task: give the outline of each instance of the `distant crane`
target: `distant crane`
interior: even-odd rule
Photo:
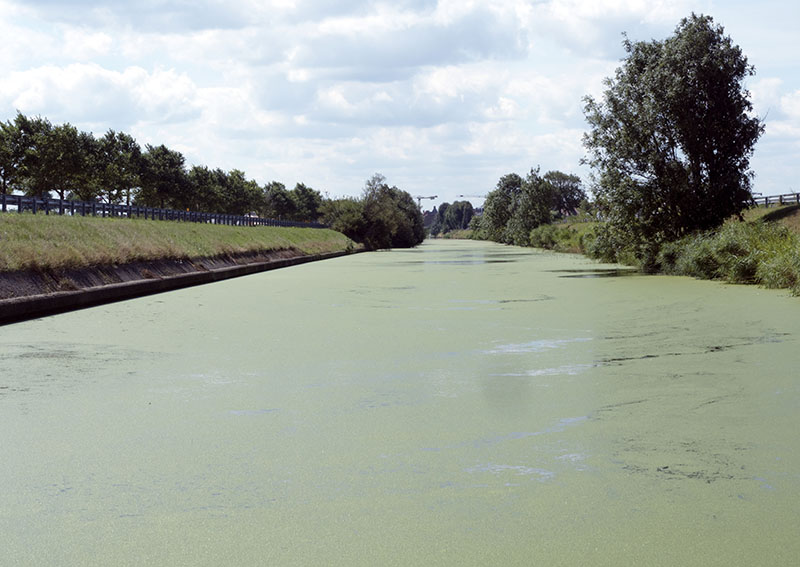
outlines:
[[[413,197],[417,199],[418,203],[418,207],[421,208],[421,200],[426,199],[435,199],[439,197],[437,195],[431,196],[418,196],[420,195]]]
[[[463,198],[480,198],[485,199],[486,195],[458,195],[458,197]]]

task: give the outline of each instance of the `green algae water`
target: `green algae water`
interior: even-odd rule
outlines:
[[[640,276],[581,258],[483,243],[444,241],[409,250],[357,255],[0,327],[0,565],[796,565],[800,558],[800,372],[800,301],[783,293],[680,278]]]

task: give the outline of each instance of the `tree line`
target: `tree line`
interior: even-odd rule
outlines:
[[[524,178],[514,172],[501,177],[496,186],[486,197],[482,214],[470,223],[475,238],[528,247],[531,243],[531,233],[540,226],[549,224],[566,216],[577,214],[578,208],[588,199],[578,175],[564,173],[560,171],[550,171],[541,176],[539,167],[531,170]]]
[[[371,249],[414,246],[424,239],[421,213],[410,194],[386,183],[380,173],[369,179],[360,198],[326,199],[321,192],[298,182],[292,190],[276,180],[262,186],[238,169],[227,171],[202,165],[188,167],[182,154],[163,145],[146,145],[143,149],[130,134],[108,130],[102,137],[80,131],[69,123],[53,125],[47,118],[26,116],[18,112],[14,119],[0,123],[0,191],[5,194],[16,192],[31,196],[44,197],[54,194],[60,199],[90,201],[237,215],[255,213],[262,217],[307,222],[324,222]]]
[[[226,171],[201,165],[188,166],[182,154],[163,145],[146,145],[143,149],[130,134],[109,130],[99,138],[90,133],[80,131],[69,123],[53,125],[47,118],[26,116],[18,112],[14,119],[0,123],[0,192],[5,193],[17,192],[31,196],[43,197],[55,194],[57,198],[144,206],[240,215],[255,212],[263,216],[300,221],[315,221],[320,217],[321,193],[299,182],[289,191],[282,183],[274,181],[262,186],[238,169]]]

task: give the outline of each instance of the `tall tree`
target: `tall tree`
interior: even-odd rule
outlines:
[[[246,179],[246,175],[243,171],[234,169],[228,173],[224,193],[224,201],[223,212],[228,214],[243,215],[257,211],[262,201],[262,193],[260,188],[255,181]]]
[[[96,189],[96,196],[109,203],[119,203],[123,201],[130,205],[133,188],[140,185],[140,174],[142,167],[142,154],[140,146],[132,136],[122,132],[116,132],[110,129],[98,140],[94,161],[94,173]]]
[[[53,126],[47,121],[33,136],[33,145],[29,150],[26,160],[26,184],[28,193],[37,196],[45,196],[51,191],[55,191],[61,199],[75,193],[90,183],[90,159],[95,149],[96,142],[93,135],[80,131],[69,123]]]
[[[497,242],[511,243],[506,232],[506,228],[520,195],[523,180],[517,173],[510,173],[500,178],[495,189],[488,194],[484,206],[484,210],[481,220],[481,229],[488,239]]]
[[[425,236],[424,225],[422,214],[417,204],[409,193],[388,185],[385,181],[385,177],[380,174],[376,174],[366,182],[362,198],[364,205],[364,215],[366,226],[364,237],[364,242],[368,249],[375,249],[399,247],[412,247],[422,242]]]
[[[443,220],[443,232],[449,232],[455,230],[461,230],[467,228],[474,214],[474,209],[472,205],[469,201],[456,201],[446,208]]]
[[[165,208],[170,207],[182,208],[190,200],[187,194],[189,185],[185,165],[185,158],[181,153],[170,149],[163,145],[153,146],[148,144],[143,155],[143,165],[141,175],[141,187],[136,196],[136,202],[146,206]]]
[[[188,171],[188,181],[191,187],[190,195],[192,200],[187,206],[192,210],[215,213],[222,213],[224,209],[226,187],[228,182],[227,175],[224,171],[218,168],[212,170],[206,166],[199,166],[195,165]]]
[[[320,192],[308,187],[302,183],[297,183],[295,187],[291,192],[291,198],[294,203],[294,219],[300,221],[308,221],[313,222],[317,221],[320,215],[320,207],[322,203],[322,196]]]
[[[564,173],[560,171],[549,171],[542,178],[553,186],[554,194],[553,210],[560,216],[576,214],[578,208],[581,203],[587,196],[582,187],[581,179],[577,175]]]
[[[288,219],[294,217],[296,206],[295,201],[291,198],[291,194],[286,188],[284,184],[277,181],[272,181],[265,186],[263,190],[263,202],[262,215],[269,218]]]
[[[506,229],[506,236],[511,243],[520,246],[528,246],[530,242],[530,231],[543,224],[551,223],[551,212],[556,199],[556,191],[553,185],[539,174],[539,169],[532,169],[523,182],[519,194],[517,201]]]
[[[680,22],[672,36],[662,41],[639,42],[623,41],[627,56],[613,78],[606,79],[607,88],[601,102],[585,97],[585,115],[591,129],[583,138],[589,154],[586,161],[595,169],[597,203],[605,212],[608,223],[604,237],[613,240],[614,247],[629,249],[646,267],[652,263],[660,243],[679,238],[686,233],[718,226],[726,218],[741,211],[751,199],[749,161],[755,144],[763,131],[763,123],[751,115],[752,105],[743,83],[754,71],[741,50],[711,17],[693,14]]]
[[[0,193],[5,194],[9,193],[14,190],[20,177],[21,156],[19,150],[19,146],[21,134],[15,123],[10,121],[0,122]]]

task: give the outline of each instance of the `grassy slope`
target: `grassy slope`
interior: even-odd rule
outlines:
[[[338,232],[322,229],[270,227],[242,227],[133,219],[117,219],[0,213],[0,272],[30,269],[61,269],[147,260],[196,258],[248,252],[295,248],[307,254],[341,251],[354,247],[353,241]]]

